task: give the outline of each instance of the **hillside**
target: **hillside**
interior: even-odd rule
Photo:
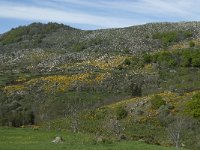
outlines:
[[[115,139],[125,139],[129,141],[133,141],[142,140],[147,143],[168,146],[173,146],[198,149],[200,145],[198,141],[200,129],[199,128],[200,111],[199,102],[200,82],[200,22],[182,22],[178,23],[154,23],[124,28],[87,31],[76,29],[62,24],[52,23],[45,24],[35,23],[29,25],[16,28],[0,36],[0,125],[19,127],[34,124],[46,129],[66,129],[75,132],[89,133],[101,137],[108,137]],[[180,119],[185,132],[180,131],[180,139],[170,138],[169,128],[173,126],[173,130],[181,124],[176,124]],[[125,129],[118,128],[118,126],[123,127]]]

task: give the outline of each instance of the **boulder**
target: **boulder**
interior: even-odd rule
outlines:
[[[103,143],[104,141],[103,137],[101,136],[97,138],[96,141],[98,143]]]
[[[55,137],[55,139],[51,142],[55,144],[62,143],[63,143],[63,139],[60,137]]]

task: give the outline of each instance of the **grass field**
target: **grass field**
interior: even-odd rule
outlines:
[[[113,142],[109,144],[99,144],[101,143],[96,144],[91,136],[84,134],[73,134],[69,132],[65,131],[59,132],[54,131],[36,130],[31,129],[15,128],[0,128],[0,150],[175,150],[175,148],[168,148],[157,146],[145,144],[141,142],[124,141],[118,142]],[[64,142],[59,144],[54,144],[50,142],[57,136],[61,136],[64,140]]]

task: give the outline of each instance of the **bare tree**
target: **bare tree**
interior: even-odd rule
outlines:
[[[71,110],[70,120],[71,118],[71,126],[72,130],[74,133],[78,133],[79,132],[79,128],[80,122],[78,116],[77,109],[72,107],[71,108],[70,112]]]
[[[107,128],[118,137],[122,135],[122,133],[125,129],[122,124],[121,124],[119,120],[116,119],[116,117],[111,119],[110,119],[108,123],[107,124],[106,128]]]
[[[83,108],[83,102],[82,104],[81,100],[77,100],[79,101],[75,101],[72,103],[69,102],[67,106],[66,111],[64,115],[67,119],[67,116],[71,122],[70,126],[73,132],[75,133],[79,133],[80,121],[79,115],[79,111],[81,108],[82,106]]]
[[[177,149],[178,148],[180,147],[180,143],[182,136],[183,131],[185,127],[185,120],[184,118],[179,116],[180,117],[175,117],[175,120],[170,124],[169,125],[167,129],[167,130],[169,134],[170,138],[175,145]]]

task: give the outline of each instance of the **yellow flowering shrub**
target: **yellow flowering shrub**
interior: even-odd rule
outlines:
[[[99,58],[94,60],[90,60],[84,61],[80,63],[70,64],[66,64],[60,67],[60,68],[64,68],[79,67],[83,67],[88,65],[97,67],[104,70],[109,70],[120,65],[126,58],[125,56],[113,56],[109,58],[104,59],[106,58]]]
[[[27,88],[23,85],[13,85],[9,86],[4,87],[4,90],[3,88],[4,92],[7,92],[5,93],[10,94],[14,92],[21,91],[25,91],[26,89]]]
[[[83,73],[85,74],[67,75],[56,75],[44,77],[37,78],[35,79],[31,79],[30,81],[26,82],[23,84],[18,85],[6,86],[4,89],[5,92],[8,93],[16,91],[24,90],[29,87],[30,88],[34,86],[38,86],[39,87],[46,92],[53,92],[51,91],[58,92],[63,92],[67,90],[71,85],[77,82],[82,83],[84,83],[90,85],[98,83],[104,80],[109,74],[110,73],[101,73],[93,75],[94,74],[88,73]],[[19,82],[20,81],[23,79],[19,78]]]

